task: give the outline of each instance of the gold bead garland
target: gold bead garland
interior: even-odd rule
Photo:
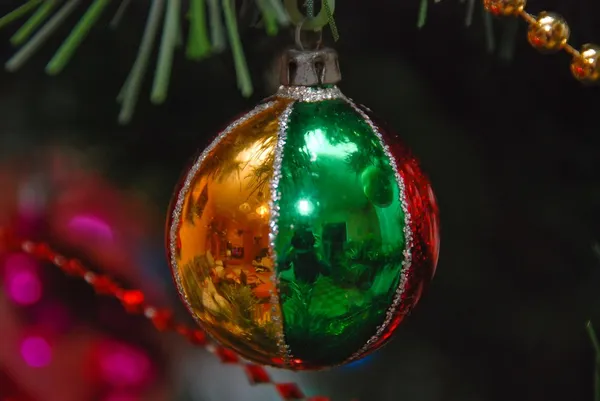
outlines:
[[[563,50],[571,55],[572,59],[570,68],[573,76],[582,83],[589,84],[600,84],[600,46],[593,44],[584,44],[579,51],[569,44],[570,29],[565,19],[558,14],[550,12],[541,12],[536,16],[532,15],[525,11],[527,0],[484,0],[484,6],[487,11],[496,16],[518,16],[524,19],[529,26],[527,34],[528,41],[534,48],[543,53],[552,53]]]

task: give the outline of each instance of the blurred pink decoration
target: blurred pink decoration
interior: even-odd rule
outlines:
[[[36,303],[41,297],[41,283],[38,276],[34,272],[28,271],[22,271],[9,276],[6,279],[9,294],[14,302],[23,305],[30,305]]]
[[[68,226],[72,231],[73,233],[77,234],[80,238],[97,243],[109,243],[113,241],[113,234],[112,230],[108,224],[97,217],[82,215],[80,216],[75,216],[69,221]]]
[[[44,367],[50,364],[52,357],[52,350],[50,345],[46,339],[38,336],[32,336],[30,337],[26,337],[22,342],[20,348],[21,354],[24,360],[30,367],[37,368]]]
[[[4,262],[4,287],[14,303],[25,306],[34,304],[40,300],[42,293],[42,285],[37,270],[37,262],[29,256],[22,254],[14,254],[7,256]]]
[[[149,299],[158,302],[162,301],[162,290],[149,282],[139,264],[138,255],[142,245],[148,238],[150,233],[162,232],[162,215],[140,196],[131,191],[121,190],[103,178],[101,173],[89,168],[89,156],[66,148],[57,147],[37,151],[33,154],[17,156],[0,165],[0,225],[10,225],[22,236],[48,241],[63,248],[76,250],[87,262],[109,274],[135,284],[147,293]]]
[[[98,344],[94,354],[93,360],[98,364],[98,377],[106,384],[113,388],[126,389],[139,389],[150,383],[153,373],[152,363],[149,357],[143,350],[128,344],[113,340],[105,340]]]

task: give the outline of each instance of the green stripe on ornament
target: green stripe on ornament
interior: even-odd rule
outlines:
[[[364,120],[343,100],[327,100],[313,103],[296,102],[289,120],[281,167],[278,232],[274,242],[277,259],[277,272],[279,279],[285,338],[297,367],[311,369],[341,364],[364,345],[375,333],[384,320],[400,281],[403,257],[405,217],[401,206],[399,188],[394,171],[378,137]]]

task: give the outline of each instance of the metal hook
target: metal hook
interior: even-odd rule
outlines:
[[[296,25],[295,32],[295,42],[297,47],[301,50],[305,50],[304,44],[302,42],[302,36],[303,26],[308,19],[304,18]],[[311,50],[318,50],[321,46],[322,42],[323,32],[321,28],[315,32],[318,34],[318,38],[316,40],[315,48]]]
[[[297,26],[301,26],[303,30],[319,31],[329,23],[329,17],[326,10],[326,7],[322,7],[317,15],[313,18],[307,19],[299,9],[298,0],[284,0],[284,4],[292,23]],[[335,9],[335,0],[322,0],[323,2],[327,1],[331,12],[333,13]]]

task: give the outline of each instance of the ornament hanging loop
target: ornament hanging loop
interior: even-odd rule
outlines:
[[[306,41],[303,42],[303,33],[307,33],[303,30],[304,22],[308,20],[305,17],[300,23],[296,25],[295,32],[295,43],[298,49],[303,51],[306,50],[317,50],[321,48],[322,43],[323,33],[322,29],[313,32],[317,35],[316,39],[311,40],[314,44],[313,49],[306,49],[304,44]],[[304,35],[305,37],[310,35]]]
[[[312,18],[307,19],[305,15],[301,12],[298,4],[299,0],[284,0],[284,5],[292,23],[297,26],[301,26],[303,30],[311,30],[316,32],[322,30],[329,22],[329,17],[326,6],[322,6],[318,14]],[[335,9],[335,0],[322,0],[322,2],[327,2],[330,12],[333,13]]]
[[[285,86],[312,86],[335,85],[341,80],[341,74],[338,59],[338,54],[332,48],[324,48],[315,50],[289,49],[282,55],[280,83]]]

